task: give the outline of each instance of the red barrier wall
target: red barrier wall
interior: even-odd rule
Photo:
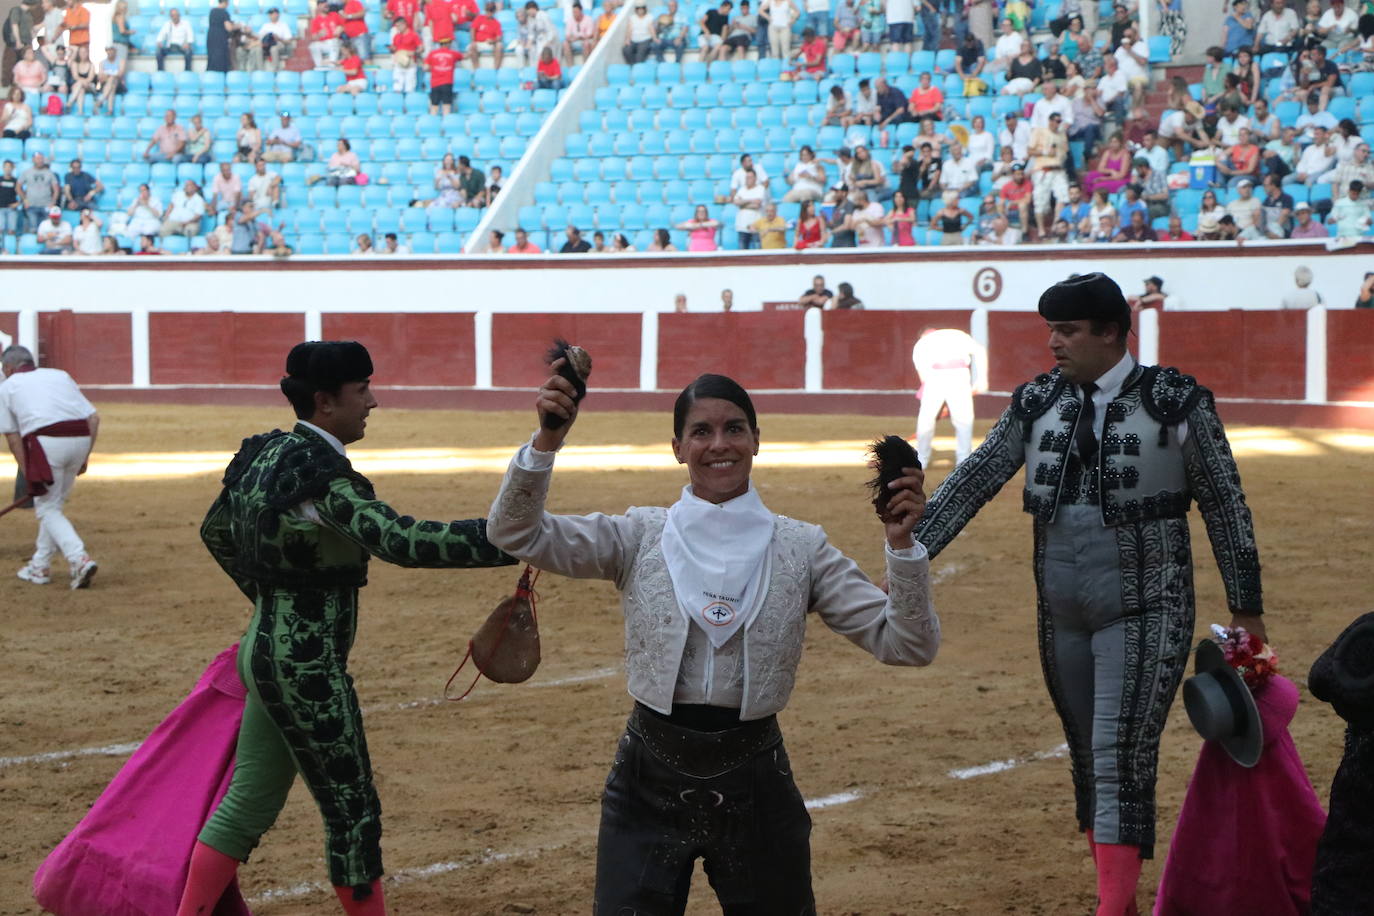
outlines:
[[[925,327],[952,328],[968,331],[971,312],[963,310],[898,311],[823,311],[823,385],[827,389],[872,390],[914,390],[919,381],[911,360],[912,347]]]
[[[39,350],[37,357],[40,365],[66,370],[79,384],[132,384],[131,317],[126,314],[77,314],[67,310],[38,313]]]
[[[18,320],[18,314],[15,312],[0,312],[0,331],[8,335],[17,342],[18,332],[17,328]]]
[[[1327,400],[1332,401],[1374,401],[1374,310],[1332,310],[1327,313]]]
[[[492,384],[497,387],[537,388],[549,376],[544,356],[554,338],[561,337],[587,350],[593,360],[593,386],[600,388],[638,388],[640,383],[641,338],[641,314],[494,314],[492,320]]]
[[[992,391],[1009,391],[1038,374],[1052,369],[1055,365],[1048,348],[1049,333],[1044,320],[1038,313],[989,311],[988,315],[989,385]]]
[[[658,362],[658,387],[668,389],[681,388],[703,373],[711,372],[729,375],[746,388],[761,389],[799,389],[805,386],[804,313],[799,311],[707,314],[663,314],[659,319]]]
[[[292,346],[304,340],[304,317],[299,314],[219,313],[153,313],[149,316],[150,379],[153,384],[241,384],[274,385],[281,379],[286,355]]]
[[[376,371],[374,379],[377,386],[471,386],[475,384],[474,325],[472,313],[339,313],[322,315],[322,336],[331,340],[358,340],[369,348]]]
[[[1305,394],[1306,340],[1306,311],[1251,311],[1231,310],[1224,312],[1165,312],[1160,315],[1160,363],[1194,375],[1219,397],[1233,397],[1301,400]]]

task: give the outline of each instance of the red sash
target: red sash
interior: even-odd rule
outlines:
[[[38,436],[61,437],[74,437],[89,436],[91,433],[88,421],[84,419],[58,422],[34,431],[22,437],[25,462],[24,472],[29,495],[34,496],[44,495],[49,487],[54,481],[52,471],[41,444],[38,440]]]

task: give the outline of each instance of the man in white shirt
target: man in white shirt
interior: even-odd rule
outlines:
[[[53,553],[60,551],[70,564],[70,588],[87,588],[98,566],[87,554],[83,542],[62,511],[76,477],[85,472],[98,429],[98,414],[67,373],[56,369],[38,369],[31,351],[21,346],[10,346],[0,353],[0,371],[5,379],[0,385],[0,427],[34,497],[35,517],[39,526],[36,548],[30,562],[17,573],[19,578],[38,586],[51,582],[50,563]]]
[[[169,11],[169,19],[159,30],[156,40],[156,54],[157,70],[164,70],[165,57],[170,53],[177,53],[183,56],[185,70],[190,72],[194,45],[193,29],[190,22],[182,18],[178,9],[174,8]]]
[[[1257,53],[1281,52],[1288,53],[1294,50],[1295,41],[1300,27],[1299,18],[1293,10],[1286,8],[1285,0],[1272,0],[1271,8],[1261,16],[1257,28],[1254,49]]]
[[[875,200],[871,200],[863,190],[853,190],[850,195],[855,208],[848,218],[851,230],[856,232],[858,247],[882,247],[885,243],[885,214],[881,204]]]
[[[247,194],[256,210],[270,212],[277,204],[279,193],[279,181],[278,176],[267,171],[265,162],[260,159],[255,166],[255,173],[248,182]]]
[[[62,255],[70,253],[72,249],[72,227],[62,219],[62,211],[57,207],[53,207],[48,210],[47,219],[39,223],[36,232],[37,240],[42,247],[40,253],[46,255]]]
[[[1315,129],[1319,127],[1324,128],[1327,132],[1334,130],[1338,124],[1337,119],[1328,111],[1321,108],[1321,97],[1319,92],[1315,90],[1309,93],[1306,100],[1307,106],[1306,110],[1296,118],[1295,124],[1300,134],[1300,138],[1305,142],[1315,142],[1316,138]]]
[[[872,125],[879,119],[879,110],[870,80],[866,78],[860,81],[857,92],[853,99],[853,112],[851,116],[851,123]]]
[[[1149,79],[1148,44],[1139,38],[1139,34],[1135,26],[1130,26],[1124,32],[1120,46],[1114,51],[1113,55],[1121,72],[1125,75],[1125,80],[1131,92],[1134,107],[1139,108],[1143,106],[1145,92]]]
[[[1000,133],[998,141],[1000,147],[1010,147],[1013,152],[1013,159],[1018,162],[1024,162],[1026,158],[1030,140],[1031,130],[1030,125],[1021,120],[1015,111],[1005,114],[1005,126]]]
[[[890,46],[890,50],[911,53],[914,44],[915,0],[885,0],[885,14],[888,25]]]
[[[736,223],[740,249],[745,250],[757,247],[759,234],[754,231],[753,224],[761,218],[764,205],[767,199],[767,192],[758,182],[756,170],[748,167],[744,173],[744,185],[734,191],[731,202],[737,208]]]
[[[1065,130],[1071,129],[1074,123],[1074,115],[1072,101],[1066,96],[1059,93],[1057,83],[1047,80],[1042,87],[1043,97],[1035,102],[1030,120],[1030,126],[1032,130],[1049,126],[1049,118],[1052,113],[1059,113]]]
[[[177,189],[172,195],[169,205],[163,215],[162,236],[181,235],[189,238],[199,234],[202,219],[206,211],[206,203],[195,183],[188,179],[182,188]]]
[[[293,45],[293,34],[290,26],[285,20],[281,19],[279,9],[273,8],[268,11],[268,20],[259,29],[257,35],[267,59],[268,69],[280,71],[283,61],[289,58]]]
[[[1238,143],[1241,130],[1251,127],[1249,118],[1239,113],[1239,109],[1232,104],[1224,104],[1222,110],[1222,115],[1217,122],[1217,136],[1221,145],[1228,148]]]
[[[1332,0],[1330,8],[1323,13],[1317,24],[1317,33],[1329,51],[1335,51],[1348,42],[1358,38],[1357,32],[1359,17],[1356,12],[1347,5],[1344,0]]]
[[[1020,55],[1025,39],[1023,34],[1015,30],[1012,20],[1005,17],[1001,22],[1001,32],[994,46],[994,57],[989,69],[1006,68],[1013,59]]]
[[[962,147],[958,143],[950,145],[949,156],[941,166],[940,185],[945,190],[954,192],[961,198],[969,195],[978,182],[978,169],[973,161],[963,155]]]
[[[1124,108],[1130,87],[1125,72],[1120,66],[1115,55],[1106,55],[1103,60],[1103,74],[1097,85],[1099,98],[1105,109],[1118,120],[1124,120]]]
[[[741,154],[738,166],[731,175],[730,188],[732,196],[736,191],[745,186],[747,172],[752,170],[755,174],[757,182],[767,193],[769,186],[769,176],[763,166],[756,164],[749,153]]]
[[[1145,131],[1142,144],[1135,153],[1136,156],[1145,158],[1150,164],[1152,171],[1161,174],[1167,174],[1170,166],[1170,157],[1167,149],[1158,143],[1159,135],[1154,131]]]
[[[1293,171],[1283,179],[1283,184],[1298,183],[1312,186],[1320,176],[1326,173],[1334,163],[1335,158],[1330,151],[1326,127],[1319,125],[1313,127],[1314,135],[1313,142],[1304,149]]]
[[[80,216],[80,222],[72,231],[73,250],[75,254],[88,255],[97,255],[101,253],[102,243],[101,229],[102,223],[90,209],[82,209]]]
[[[928,468],[936,424],[941,407],[947,404],[956,437],[956,464],[961,463],[971,455],[974,414],[973,395],[987,390],[987,350],[963,330],[926,327],[913,348],[912,360],[922,385],[917,394],[920,404],[915,430],[917,455],[923,468]]]
[[[279,125],[268,134],[262,158],[274,162],[290,162],[295,160],[303,144],[301,131],[292,122],[290,114],[284,111],[280,114]]]

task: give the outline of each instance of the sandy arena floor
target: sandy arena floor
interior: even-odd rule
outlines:
[[[813,811],[813,871],[821,914],[1084,914],[1093,906],[1093,873],[1085,845],[1074,829],[1068,767],[1036,659],[1029,528],[1013,482],[935,564],[945,643],[933,667],[909,670],[882,666],[814,623],[796,691],[782,721],[802,792],[830,803]],[[434,703],[475,626],[514,585],[515,571],[406,571],[374,563],[353,663],[384,808],[389,903],[396,914],[589,913],[599,791],[629,705],[619,666],[623,638],[612,586],[545,576],[540,583],[544,665],[527,686],[482,685],[465,704]],[[181,699],[210,658],[239,637],[250,610],[201,547],[196,531],[224,463],[242,436],[290,421],[285,410],[109,406],[91,475],[78,484],[69,512],[102,567],[91,591],[32,587],[12,577],[32,548],[33,516],[16,512],[0,521],[0,658],[0,914],[35,913],[28,886],[34,869],[94,800],[128,754],[93,753],[34,762],[13,759],[138,741]],[[1293,733],[1323,800],[1340,756],[1342,723],[1305,693],[1309,664],[1350,619],[1366,610],[1374,526],[1373,435],[1237,428],[1232,434],[1260,538],[1271,636],[1286,672],[1305,688]],[[374,414],[358,463],[393,505],[419,516],[444,518],[484,516],[506,458],[532,429],[532,415],[389,411]],[[770,509],[823,524],[834,542],[874,574],[881,570],[881,533],[860,489],[866,474],[856,443],[878,433],[909,433],[910,418],[765,416],[757,483]],[[594,398],[574,434],[575,444],[628,446],[565,461],[550,503],[557,511],[582,512],[672,502],[684,478],[668,457],[669,417],[658,414],[596,414]],[[335,914],[339,908],[325,888],[317,811],[300,785],[241,879],[259,914]],[[1198,746],[1179,702],[1175,706],[1161,754],[1159,857],[1147,864],[1142,889],[1154,886]],[[1224,615],[1223,592],[1195,512],[1200,631]],[[700,874],[689,913],[720,912]],[[951,770],[1015,760],[999,772],[954,779]],[[951,441],[944,441],[931,474],[932,485],[948,471]],[[147,453],[203,453],[151,460]]]

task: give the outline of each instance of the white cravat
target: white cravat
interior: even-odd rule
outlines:
[[[769,571],[769,551],[775,521],[751,484],[746,494],[716,505],[695,496],[690,486],[684,487],[681,499],[669,509],[662,536],[662,550],[682,613],[704,631],[715,648],[719,648],[742,627],[747,627],[761,607]]]

